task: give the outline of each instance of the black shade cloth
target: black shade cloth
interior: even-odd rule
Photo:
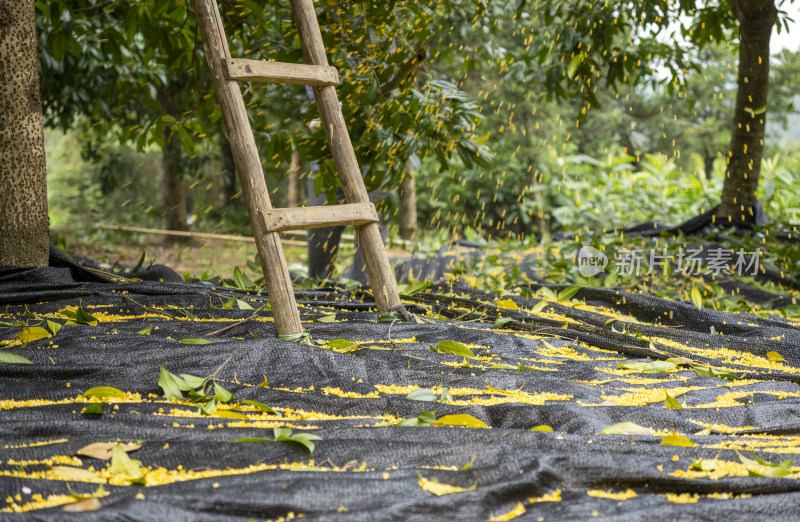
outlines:
[[[600,516],[613,520],[792,520],[800,516],[800,466],[781,479],[752,476],[737,454],[777,463],[800,452],[800,331],[797,323],[775,316],[735,315],[631,293],[582,288],[570,302],[539,305],[539,299],[501,296],[466,288],[435,287],[405,300],[408,310],[425,318],[421,324],[380,323],[366,294],[330,287],[295,294],[312,345],[277,339],[270,312],[240,309],[239,299],[255,309],[269,302],[267,297],[242,290],[199,284],[121,280],[104,276],[62,258],[46,269],[0,269],[0,351],[23,355],[35,364],[0,364],[0,518],[12,520],[293,520],[492,520],[582,520]],[[195,404],[167,401],[157,383],[161,366],[176,374],[210,375],[231,356],[216,377],[239,400],[252,400],[272,406],[281,416],[240,405],[241,419],[200,415]],[[144,442],[130,457],[141,461],[146,486],[131,485],[108,470],[109,462],[76,455],[76,451],[92,442]],[[95,492],[99,484],[60,476],[57,465],[94,471],[106,492],[99,510],[71,514],[61,509],[77,495]],[[281,442],[233,442],[239,437],[272,437],[275,425],[321,436],[311,457],[300,445]],[[435,417],[468,414],[489,427],[397,426],[396,422],[435,410]],[[89,401],[81,394],[102,385],[126,391],[126,397],[105,399],[103,416],[80,413]],[[48,326],[41,318],[64,325],[53,337],[22,344],[15,338],[24,326]],[[692,362],[659,374],[618,367],[622,363],[663,361],[678,356]],[[429,348],[447,340],[463,342],[476,356],[469,359]],[[446,403],[411,400],[406,396],[417,387],[451,395]],[[598,434],[603,429],[620,422],[636,423],[652,434]],[[97,324],[66,325],[68,313],[79,308],[99,319]],[[335,338],[358,342],[364,349],[342,354],[324,345]],[[665,434],[688,436],[695,447],[661,445]],[[692,367],[709,366],[739,381],[699,375]],[[433,481],[464,489],[438,496],[427,490]],[[686,406],[680,410],[665,407],[667,392]],[[250,317],[247,321],[212,337],[209,333]],[[185,339],[209,339],[213,344],[183,344]],[[540,424],[552,427],[553,432],[529,431]],[[335,313],[335,322],[312,321]],[[495,328],[498,317],[512,320]]]

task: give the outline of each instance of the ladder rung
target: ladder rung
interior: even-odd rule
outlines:
[[[246,81],[272,83],[283,83],[316,86],[336,86],[340,83],[336,67],[315,65],[262,61],[258,60],[223,58],[221,62],[226,79],[234,81]]]
[[[271,233],[285,231],[317,228],[330,226],[361,225],[378,222],[378,216],[373,203],[356,203],[351,204],[263,210],[259,212],[264,226],[265,233]]]

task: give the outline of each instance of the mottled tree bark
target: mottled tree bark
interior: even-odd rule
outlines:
[[[753,224],[755,216],[753,208],[755,203],[764,144],[767,97],[769,81],[770,39],[772,29],[778,18],[774,0],[731,0],[732,9],[740,24],[740,42],[738,76],[738,86],[732,136],[720,207],[717,213],[717,223],[723,226],[730,224]]]
[[[39,87],[38,61],[34,0],[0,0],[0,266],[44,266],[48,265],[49,231],[42,107]]]

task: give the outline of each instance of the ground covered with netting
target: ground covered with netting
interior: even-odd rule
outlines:
[[[379,322],[368,292],[332,286],[297,291],[297,299],[308,337],[291,341],[277,338],[267,297],[256,292],[208,283],[151,282],[109,277],[79,267],[56,255],[50,268],[0,271],[0,514],[6,519],[163,520],[434,520],[551,520],[602,517],[621,520],[724,519],[795,519],[800,516],[800,425],[800,321],[771,313],[725,313],[691,301],[680,302],[614,289],[536,284],[502,295],[463,286],[456,280],[430,286],[403,286],[415,323]]]

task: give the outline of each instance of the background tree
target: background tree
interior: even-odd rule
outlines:
[[[196,31],[195,14],[184,5],[145,0],[140,2],[89,0],[37,1],[42,36],[42,76],[49,79],[43,86],[48,124],[67,129],[78,123],[89,127],[95,135],[136,143],[140,150],[152,144],[164,150],[168,199],[167,208],[170,226],[179,227],[182,201],[178,172],[188,171],[182,151],[191,158],[197,143],[222,126]],[[326,2],[317,9],[331,63],[339,69],[342,80],[338,93],[360,163],[371,167],[368,188],[398,186],[408,160],[418,163],[420,157],[432,156],[444,164],[456,155],[463,161],[488,165],[489,153],[475,142],[474,129],[481,116],[450,79],[433,70],[419,71],[424,77],[416,89],[403,82],[389,92],[380,89],[438,31],[445,31],[427,7],[408,0],[365,5],[355,1]],[[338,182],[321,128],[310,125],[318,116],[303,87],[281,85],[245,86],[246,99],[268,177],[286,174],[294,150],[299,151],[303,161],[320,161],[316,190],[332,193]],[[248,0],[223,0],[221,9],[234,56],[301,63],[302,58],[287,1],[267,4]],[[475,12],[471,2],[444,2],[460,11]]]
[[[725,223],[753,224],[766,120],[770,54],[769,43],[772,30],[781,15],[773,0],[695,2],[691,0],[642,2],[634,1],[609,2],[537,0],[528,3],[550,28],[550,34],[530,47],[529,53],[517,57],[519,63],[527,65],[535,63],[542,67],[541,73],[555,95],[577,94],[582,101],[581,116],[599,101],[596,95],[601,78],[611,87],[624,83],[631,86],[662,81],[658,69],[668,72],[668,86],[679,91],[688,70],[699,69],[702,63],[699,51],[715,41],[736,41],[739,53],[736,103],[733,115],[732,135],[727,157],[726,175],[717,216]]]
[[[37,45],[34,8],[31,2],[10,1],[4,0],[0,2],[0,266],[44,266],[48,265],[49,233],[42,107],[39,92],[39,78],[37,66]]]

